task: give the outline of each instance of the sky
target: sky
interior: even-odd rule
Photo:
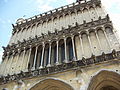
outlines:
[[[0,0],[0,63],[2,59],[2,55],[3,51],[2,46],[7,46],[8,43],[12,34],[12,24],[16,24],[15,23],[18,18],[28,18],[50,10],[62,6],[75,2],[77,1],[75,0]],[[120,35],[119,24],[120,26],[120,0],[102,0],[103,5],[105,8],[107,12],[110,16],[112,21],[113,21],[114,26],[117,30],[119,35]]]

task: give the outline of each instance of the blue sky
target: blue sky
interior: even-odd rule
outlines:
[[[15,23],[17,19],[22,17],[24,18],[28,18],[38,14],[42,13],[51,9],[53,9],[64,5],[77,1],[75,0],[0,0],[0,60],[1,62],[2,54],[3,51],[1,47],[7,45],[10,39],[12,31],[12,25],[10,24],[14,23],[13,24]],[[105,7],[105,8],[110,15],[112,20],[113,20],[113,22],[118,31],[119,34],[118,26],[120,25],[120,0],[102,0],[103,4]]]

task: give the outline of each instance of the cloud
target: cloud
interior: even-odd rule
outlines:
[[[110,16],[112,21],[113,21],[114,25],[117,29],[119,29],[120,23],[119,19],[120,21],[120,10],[119,12],[120,6],[120,0],[102,0],[102,4],[104,5],[107,12]],[[119,30],[119,32],[120,32],[120,31]]]
[[[0,23],[4,24],[11,23],[13,22],[9,19],[8,20],[6,19],[0,18]]]
[[[114,4],[118,6],[120,5],[120,0],[101,0],[103,4],[107,6],[108,8],[114,5]]]
[[[38,8],[41,12],[45,12],[53,9],[53,7],[48,4],[45,4],[41,6],[38,6]]]
[[[75,0],[67,0],[65,1],[69,4],[75,2]]]
[[[44,12],[54,9],[53,5],[51,4],[57,2],[57,0],[38,0],[36,1],[38,6],[38,11],[43,12]]]
[[[4,0],[5,3],[9,2],[7,1],[9,0]]]
[[[120,7],[120,0],[102,0],[103,7],[104,5],[105,7],[105,8],[108,14],[109,14],[112,21],[115,29],[117,32],[119,39],[120,37],[120,32],[119,27],[120,29],[119,25],[120,27],[120,9],[119,11]]]

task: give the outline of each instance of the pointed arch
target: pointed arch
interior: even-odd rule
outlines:
[[[64,82],[59,80],[53,79],[46,79],[42,81],[41,81],[35,85],[31,88],[29,89],[32,90],[74,90],[71,86]]]
[[[106,90],[106,88],[111,88],[108,90],[119,90],[120,88],[120,75],[114,72],[110,71],[107,71],[105,70],[100,72],[95,76],[93,77],[89,85],[88,90]]]

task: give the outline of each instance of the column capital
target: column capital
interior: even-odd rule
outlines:
[[[23,47],[25,53],[26,50],[26,47]]]
[[[10,52],[7,52],[7,56],[9,56]]]
[[[40,44],[35,44],[36,47],[40,46],[38,45]]]
[[[94,34],[97,34],[97,30],[93,31],[96,33]]]
[[[37,50],[39,46],[37,44],[36,48]]]
[[[32,48],[32,45],[29,45],[29,48]]]
[[[44,47],[45,46],[45,42],[42,42],[42,46]]]
[[[60,38],[56,37],[55,39],[58,40]]]
[[[88,37],[90,34],[88,30],[86,34],[87,34]]]
[[[26,48],[27,47],[23,47],[24,51]]]
[[[51,47],[52,42],[50,40],[49,44]]]
[[[15,54],[15,50],[12,50],[12,54],[14,55]]]
[[[83,35],[79,34],[79,37],[82,38],[82,36]]]
[[[18,50],[18,54],[19,54],[21,50],[19,48]]]
[[[74,37],[74,35],[71,35],[72,40]]]
[[[50,42],[51,42],[51,40],[47,40]]]
[[[56,43],[58,44],[59,42],[57,39]]]
[[[66,39],[68,38],[64,37],[64,41],[68,40]]]
[[[63,34],[63,38],[66,38],[65,34],[64,36]]]

